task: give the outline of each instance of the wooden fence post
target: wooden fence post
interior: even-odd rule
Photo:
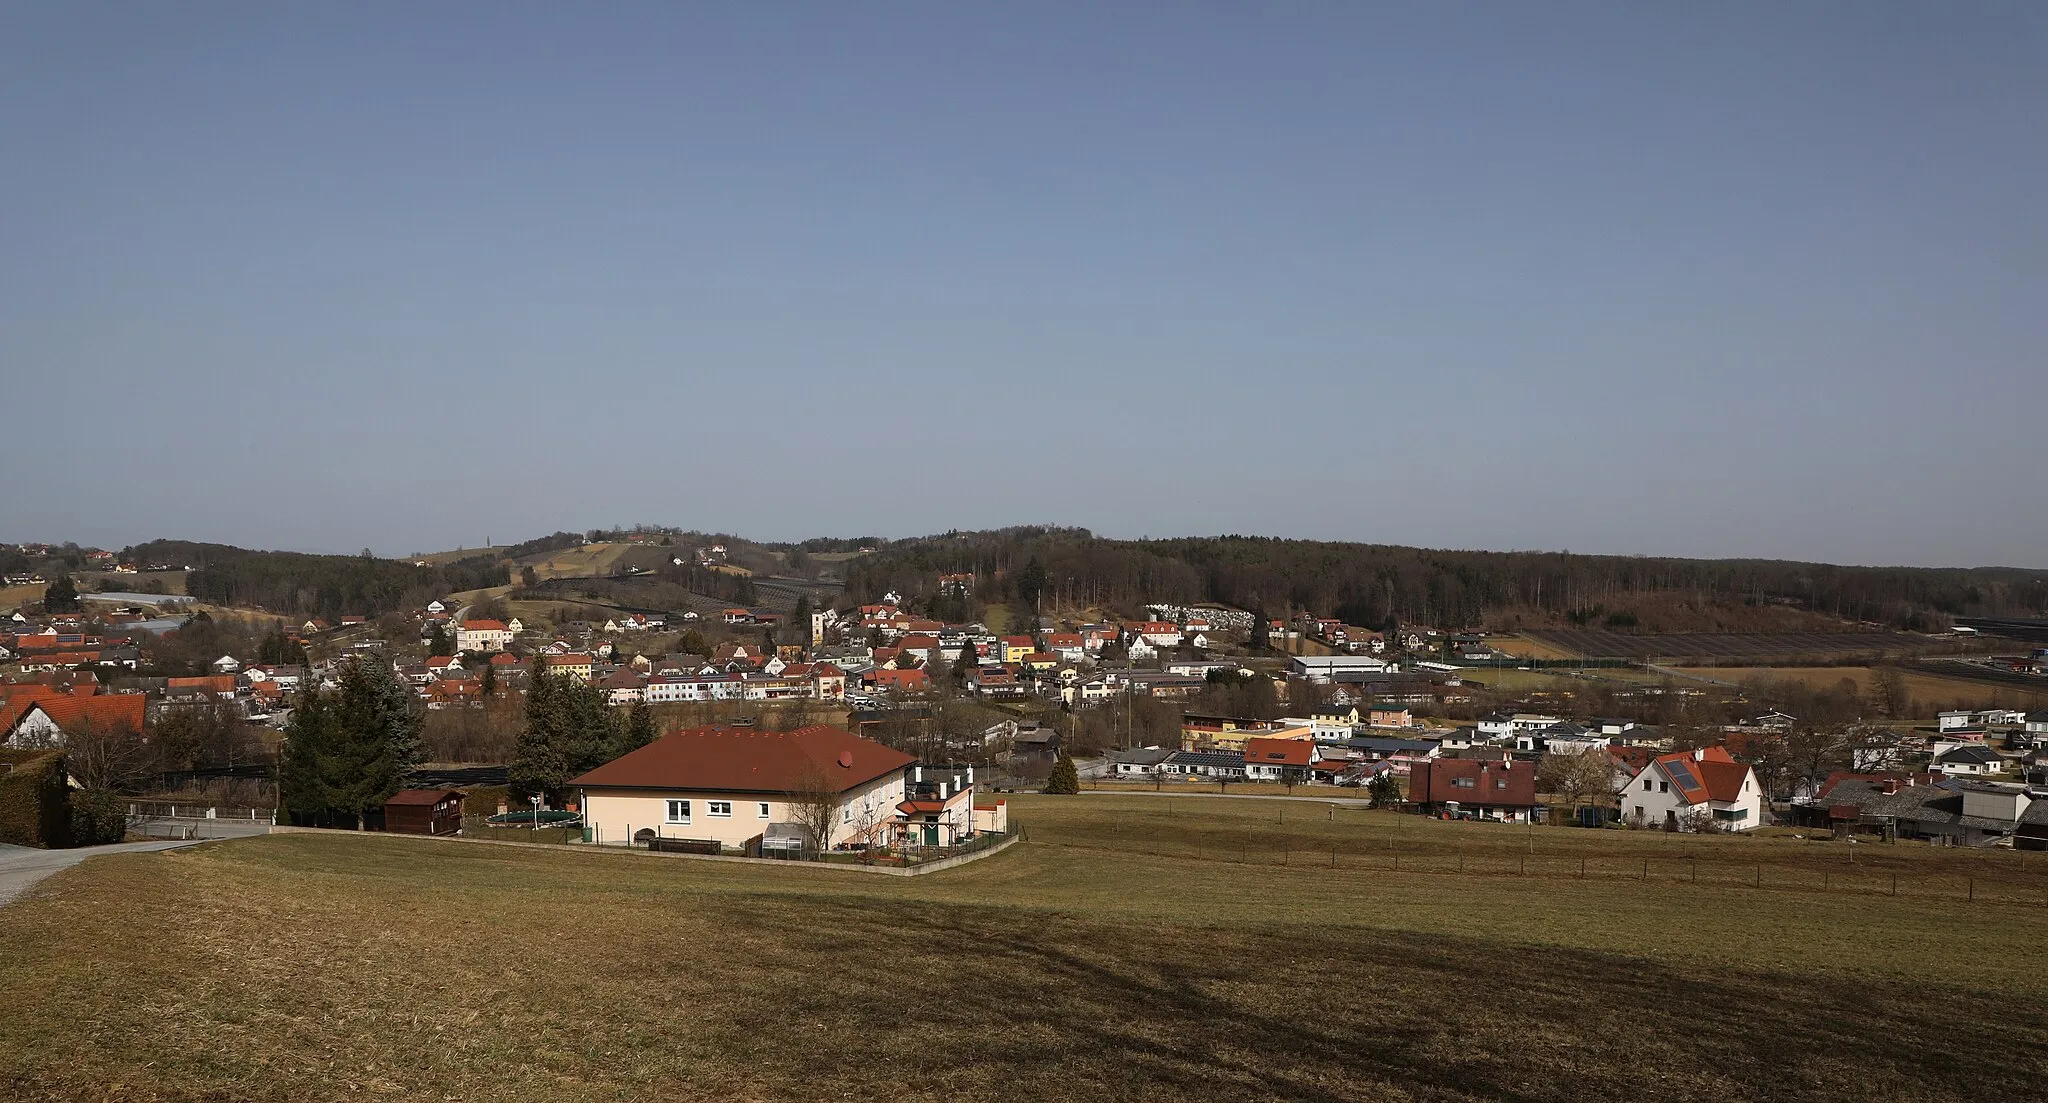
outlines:
[[[1646,882],[1647,878],[1647,872],[1648,860],[1644,859],[1642,867],[1642,872],[1639,880]]]

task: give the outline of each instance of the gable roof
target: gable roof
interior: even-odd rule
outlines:
[[[568,785],[589,788],[633,788],[710,791],[791,793],[802,791],[811,780],[822,777],[834,792],[844,792],[915,763],[914,757],[838,728],[815,725],[788,732],[771,732],[753,728],[703,727],[673,733],[571,780]]]
[[[1313,761],[1315,745],[1309,740],[1281,739],[1254,737],[1246,739],[1244,755],[1246,762],[1268,765],[1309,766]]]
[[[1678,752],[1659,756],[1652,762],[1657,771],[1671,782],[1676,792],[1690,805],[1712,801],[1732,802],[1739,799],[1742,788],[1751,771],[1748,765],[1736,761],[1724,747],[1715,746],[1689,752]]]
[[[142,694],[112,694],[87,697],[52,698],[28,703],[28,707],[6,720],[5,730],[11,731],[30,710],[39,710],[65,732],[74,732],[87,725],[97,726],[104,730],[142,731],[145,725],[146,701]]]

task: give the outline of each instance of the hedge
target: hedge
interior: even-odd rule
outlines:
[[[0,843],[49,848],[69,846],[72,837],[65,757],[62,751],[41,751],[24,754],[15,751],[0,757]]]

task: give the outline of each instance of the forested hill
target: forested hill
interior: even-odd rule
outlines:
[[[1300,608],[1368,627],[1398,622],[1474,628],[1508,614],[1581,621],[1594,610],[1624,610],[1634,601],[1672,598],[1705,604],[1788,605],[1820,614],[1914,629],[1941,628],[1950,615],[2040,615],[2048,606],[2048,572],[2001,568],[1950,569],[1853,567],[1766,560],[1703,560],[1577,555],[1561,552],[1445,551],[1396,546],[1236,536],[1151,540],[1103,540],[1082,529],[1017,528],[899,540],[845,565],[849,597],[867,602],[892,589],[906,595],[929,594],[941,573],[973,572],[981,601],[1053,602],[1129,608],[1152,601],[1214,601],[1278,615]]]
[[[187,592],[202,601],[225,606],[246,606],[294,616],[320,616],[332,620],[345,615],[373,616],[419,605],[449,593],[506,584],[509,568],[494,555],[487,554],[437,566],[415,566],[412,562],[363,556],[318,555],[292,552],[260,551],[225,545],[170,541],[157,541],[125,549],[123,559],[193,566],[186,580]]]

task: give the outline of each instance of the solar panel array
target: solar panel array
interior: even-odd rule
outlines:
[[[1687,763],[1680,760],[1665,763],[1667,769],[1683,788],[1690,790],[1697,789],[1701,787]]]

